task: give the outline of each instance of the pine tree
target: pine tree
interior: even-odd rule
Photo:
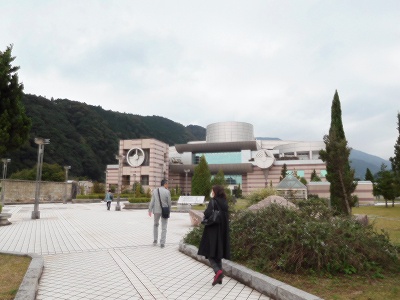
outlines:
[[[19,70],[19,67],[11,65],[15,58],[11,56],[12,46],[8,46],[5,52],[0,52],[0,142],[0,156],[1,156],[10,151],[17,149],[28,139],[31,125],[30,119],[26,116],[24,108],[21,101],[23,94],[23,87],[22,83],[19,83],[17,71]]]
[[[311,175],[311,177],[310,181],[313,182],[320,182],[321,180],[321,179],[317,174],[315,169],[314,169]]]
[[[374,180],[375,182],[374,177],[372,173],[368,167],[366,170],[365,176],[365,180],[368,181],[374,182]]]
[[[389,159],[391,163],[396,189],[396,197],[400,197],[400,113],[398,113],[397,116],[398,121],[397,122],[398,126],[397,129],[399,133],[396,143],[394,146],[394,157],[390,157]]]
[[[282,167],[280,179],[281,182],[286,176],[287,174],[287,165],[284,163]]]
[[[208,200],[211,189],[211,173],[209,169],[208,164],[204,155],[202,155],[200,159],[199,164],[195,167],[194,172],[192,179],[192,192],[191,190],[192,195],[205,196]]]
[[[331,123],[329,131],[329,134],[324,136],[324,142],[326,146],[326,149],[320,151],[320,156],[323,161],[326,162],[327,172],[326,178],[330,183],[330,193],[331,205],[340,213],[351,215],[351,209],[354,205],[354,199],[352,196],[357,184],[354,179],[354,171],[350,167],[349,157],[351,150],[348,146],[343,127],[341,105],[337,91],[336,91],[332,102],[331,113]]]
[[[221,168],[211,181],[211,185],[220,185],[225,187],[228,186],[227,182],[226,182],[224,173],[222,169]]]
[[[375,191],[377,195],[381,195],[385,198],[386,207],[388,207],[387,199],[388,200],[392,200],[392,206],[394,206],[394,202],[397,193],[396,188],[394,173],[392,171],[386,170],[387,166],[383,163],[382,162],[381,168],[377,175],[376,186]]]

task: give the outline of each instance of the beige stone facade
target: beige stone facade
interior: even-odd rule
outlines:
[[[375,198],[372,193],[373,185],[371,181],[358,181],[358,183],[354,195],[357,195],[359,199],[359,205],[373,205],[375,202]],[[308,193],[311,194],[317,195],[321,198],[325,198],[330,199],[330,182],[309,182],[307,185]]]
[[[155,139],[138,139],[134,140],[120,140],[119,147],[119,154],[124,156],[121,169],[121,184],[123,188],[128,188],[133,186],[134,182],[140,182],[144,189],[158,187],[162,179],[168,179],[169,156],[168,155],[169,145]],[[106,183],[107,187],[118,185],[119,164],[114,165],[108,165],[106,173]]]
[[[229,184],[229,188],[233,190],[240,185],[244,196],[256,190],[270,186],[275,187],[279,184],[282,170],[285,163],[288,172],[304,178],[309,183],[314,170],[321,179],[321,186],[310,184],[309,194],[318,194],[322,197],[329,198],[329,185],[326,185],[326,165],[319,157],[319,150],[326,148],[323,141],[308,142],[304,141],[285,141],[277,139],[255,139],[252,124],[237,122],[213,123],[207,127],[206,141],[199,141],[170,146],[155,139],[120,140],[119,154],[125,157],[120,171],[118,164],[107,166],[106,186],[118,184],[119,171],[123,189],[131,187],[134,182],[140,182],[143,187],[152,189],[159,186],[162,178],[169,179],[170,189],[178,187],[183,194],[190,194],[192,178],[201,156],[205,156],[212,175],[216,175],[221,168]],[[356,191],[361,203],[370,203],[374,198],[372,194],[372,183],[360,183]]]

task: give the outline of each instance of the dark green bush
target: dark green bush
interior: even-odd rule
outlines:
[[[96,194],[80,195],[76,195],[76,199],[103,199],[105,198],[105,194],[104,193],[102,194]]]
[[[232,260],[243,264],[255,270],[265,273],[274,270],[281,270],[292,273],[317,272],[333,274],[372,273],[379,274],[382,269],[396,271],[400,271],[400,265],[397,248],[391,244],[386,233],[378,233],[374,231],[372,225],[364,226],[350,217],[338,217],[333,210],[328,207],[324,199],[315,199],[308,201],[300,201],[298,210],[276,205],[271,205],[261,210],[253,212],[247,210],[233,213],[231,217],[231,248]],[[203,227],[193,229],[183,240],[198,247]]]
[[[131,203],[146,203],[150,202],[151,199],[146,197],[136,197],[138,198],[134,197],[136,198],[128,198],[128,201]]]
[[[204,225],[200,225],[199,227],[195,227],[185,235],[184,240],[185,243],[199,247],[200,242],[202,235],[204,227]]]
[[[105,194],[103,193],[97,193],[99,194],[93,193],[95,194],[82,195],[78,195],[77,194],[76,199],[103,199],[105,198]],[[132,196],[132,194],[120,194],[120,198],[131,198]],[[113,200],[116,200],[118,196],[115,192],[113,195]]]
[[[304,201],[298,211],[277,205],[273,205],[256,212],[243,211],[232,218],[231,226],[231,239],[232,255],[234,260],[243,262],[257,270],[265,272],[269,270],[283,270],[287,272],[296,273],[311,270],[325,272],[333,274],[338,273],[361,273],[367,271],[378,271],[382,268],[399,268],[400,264],[398,259],[396,247],[390,243],[388,236],[384,233],[376,233],[371,225],[365,227],[350,217],[334,217],[334,212],[321,201],[310,202]]]
[[[245,199],[249,200],[249,205],[251,205],[255,204],[264,199],[268,197],[268,196],[277,195],[277,191],[273,188],[268,187],[266,188],[260,189],[253,192],[245,197]]]

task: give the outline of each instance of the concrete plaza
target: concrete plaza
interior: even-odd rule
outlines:
[[[211,286],[213,274],[211,268],[180,252],[178,246],[183,237],[192,227],[188,213],[172,213],[168,225],[167,242],[165,248],[152,245],[152,234],[153,218],[148,217],[147,210],[127,210],[115,211],[115,201],[108,212],[104,203],[81,204],[39,204],[40,220],[31,220],[32,205],[8,205],[3,208],[3,212],[12,214],[11,225],[0,227],[0,252],[35,253],[44,256],[44,269],[39,285],[36,300],[59,299],[226,299],[269,299],[269,298],[231,278],[225,277],[222,285]]]

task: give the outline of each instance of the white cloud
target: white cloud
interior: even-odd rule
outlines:
[[[385,158],[393,155],[393,146],[397,138],[397,114],[399,110],[400,46],[398,19],[400,4],[396,1],[271,1],[99,1],[39,1],[15,1],[0,5],[4,17],[0,18],[2,49],[13,42],[17,65],[21,66],[19,74],[25,86],[25,92],[57,98],[66,98],[101,106],[106,109],[143,115],[160,115],[185,125],[194,124],[205,126],[213,122],[233,120],[253,123],[256,136],[270,136],[293,140],[320,140],[329,131],[331,102],[336,88],[341,99],[344,128],[351,147]]]

